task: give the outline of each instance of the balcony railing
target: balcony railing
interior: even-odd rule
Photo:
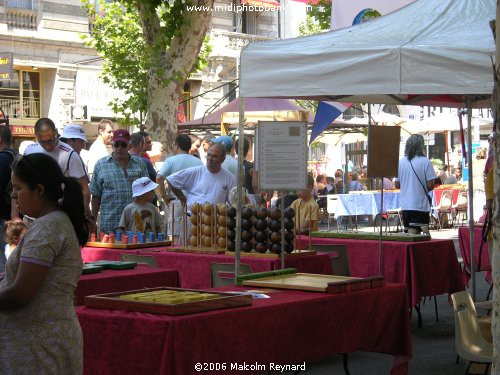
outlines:
[[[18,99],[8,99],[0,97],[0,109],[1,107],[6,115],[12,118],[38,118],[40,113],[39,111],[40,105],[40,101],[36,100],[24,99],[21,107],[21,101]]]
[[[12,28],[20,28],[24,29],[33,30],[37,29],[38,4],[38,0],[6,0],[5,5],[5,17],[7,25]]]

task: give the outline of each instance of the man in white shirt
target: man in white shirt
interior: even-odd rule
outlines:
[[[89,150],[88,173],[91,178],[95,165],[98,160],[110,154],[108,147],[112,145],[112,141],[114,129],[113,121],[106,119],[102,119],[98,125],[98,137],[91,146]]]
[[[231,151],[233,142],[230,136],[224,135],[212,139],[212,143],[219,143],[223,145],[226,151],[226,158],[222,164],[222,168],[227,170],[232,173],[235,178],[239,177],[238,176],[238,161],[231,155]]]
[[[167,181],[173,193],[179,198],[182,203],[187,205],[188,209],[194,203],[198,203],[202,204],[207,202],[212,204],[229,202],[229,192],[236,184],[236,179],[231,173],[221,167],[226,157],[226,149],[221,143],[215,143],[210,146],[207,155],[207,166],[202,165],[185,169],[168,176]]]
[[[80,184],[83,193],[85,210],[91,229],[95,222],[90,211],[90,193],[85,170],[82,162],[77,152],[73,150],[70,146],[58,140],[58,136],[54,122],[48,118],[41,118],[35,124],[35,135],[38,142],[30,145],[25,150],[24,155],[28,155],[34,153],[43,153],[52,156],[58,163],[64,175],[70,177],[77,179]]]

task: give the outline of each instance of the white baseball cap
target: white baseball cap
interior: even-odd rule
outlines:
[[[141,177],[133,182],[132,187],[133,197],[137,197],[155,189],[158,185],[157,183],[153,182],[150,178],[146,177]]]
[[[70,124],[66,126],[65,126],[61,135],[62,138],[71,139],[76,139],[74,138],[85,140],[83,141],[87,142],[87,137],[86,139],[85,133],[83,129],[80,125],[74,124]]]

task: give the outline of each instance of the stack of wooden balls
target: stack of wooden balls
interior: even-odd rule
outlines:
[[[254,234],[255,243],[254,247],[257,252],[261,253],[265,253],[268,248],[268,223],[267,219],[269,212],[267,209],[262,207],[263,208],[258,208],[255,212],[255,220],[253,224],[255,229]]]
[[[250,207],[245,207],[242,209],[241,234],[241,251],[246,252],[251,252],[253,248],[254,243],[253,238],[253,224],[254,210]]]
[[[227,214],[228,208],[226,204],[217,204],[216,208],[217,214],[217,246],[222,249],[226,248],[227,225]]]
[[[227,212],[227,219],[226,223],[227,231],[226,230],[227,236],[227,242],[226,246],[228,251],[230,251],[234,252],[235,250],[236,228],[236,208],[234,207],[228,207]]]
[[[190,206],[191,214],[190,220],[191,224],[189,242],[191,246],[209,248],[215,246],[222,248],[226,248],[226,234],[227,230],[226,225],[227,219],[226,221],[227,206],[224,204],[219,204],[215,206],[209,203],[201,204],[196,203]]]

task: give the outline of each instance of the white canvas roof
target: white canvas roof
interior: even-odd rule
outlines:
[[[363,24],[331,32],[299,38],[251,43],[241,53],[240,97],[310,98],[351,102],[454,106],[463,106],[463,95],[470,96],[477,106],[481,105],[490,106],[487,101],[479,102],[491,94],[493,87],[493,62],[495,47],[489,21],[495,18],[495,0],[419,0],[392,13]]]

